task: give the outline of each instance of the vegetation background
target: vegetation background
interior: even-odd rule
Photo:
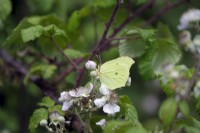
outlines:
[[[66,32],[67,36],[63,35],[63,40],[56,40],[63,49],[63,43],[68,40],[66,48],[72,48],[78,51],[71,51],[70,57],[79,63],[81,57],[88,57],[91,51],[100,39],[105,28],[106,23],[109,19],[116,4],[116,0],[28,0],[0,0],[0,76],[0,132],[7,131],[11,133],[17,132],[24,133],[28,132],[28,125],[30,117],[37,106],[37,104],[45,94],[52,96],[60,94],[51,94],[52,92],[47,89],[49,85],[58,88],[57,92],[74,87],[76,83],[76,73],[74,70],[65,78],[61,80],[56,80],[60,74],[64,72],[66,68],[71,68],[70,64],[54,46],[44,37],[36,40],[35,38],[27,39],[27,43],[22,43],[19,31],[12,35],[11,32],[20,22],[25,21],[25,18],[33,16],[45,16],[40,20],[42,25],[54,24],[58,27]],[[178,38],[179,32],[177,26],[182,13],[191,8],[200,8],[199,0],[140,0],[122,0],[118,12],[114,21],[108,34],[111,34],[113,30],[123,22],[130,13],[135,14],[138,9],[147,3],[152,1],[154,3],[145,9],[131,20],[126,26],[121,29],[120,34],[132,27],[145,27],[157,29],[158,25],[164,25],[169,28],[170,32],[173,36],[178,44]],[[160,87],[159,81],[147,76],[142,76],[138,67],[139,58],[135,57],[134,59],[136,63],[131,69],[132,85],[131,87],[119,90],[119,95],[125,94],[129,96],[137,110],[139,119],[144,126],[149,129],[160,123],[158,116],[158,111],[161,103],[167,96]],[[103,62],[120,56],[118,47],[114,46],[111,48],[107,48],[98,54]],[[182,56],[179,62],[185,64],[190,68],[194,64],[191,53],[185,52],[180,48],[182,52]],[[16,62],[20,62],[24,68],[32,68],[32,72],[24,70],[19,64],[5,62],[6,58],[12,57]],[[88,78],[88,72],[80,83],[84,85]],[[26,80],[32,75],[36,75],[37,79]],[[142,54],[140,47],[138,47],[138,56]],[[34,66],[40,66],[39,70],[33,70]],[[95,3],[97,5],[90,8],[91,3]],[[193,115],[197,116],[196,111],[192,110]],[[24,76],[20,71],[25,71]],[[23,23],[22,27],[27,24],[29,23]],[[5,53],[10,56],[4,57]],[[139,42],[132,41],[133,44]],[[38,20],[35,18],[35,24]],[[11,35],[15,36],[9,39]],[[28,41],[32,39],[34,41]],[[98,60],[94,58],[97,62]]]

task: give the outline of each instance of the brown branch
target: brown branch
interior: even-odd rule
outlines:
[[[142,13],[149,8],[153,6],[156,0],[150,0],[150,1],[139,8],[137,8],[139,9],[129,15],[122,23],[122,24],[118,26],[118,27],[114,29],[114,31],[110,37],[111,38],[112,38],[122,30],[127,24],[133,20]]]
[[[37,85],[41,90],[44,94],[50,97],[56,101],[58,101],[58,96],[57,98],[56,91],[57,89],[52,87],[48,82],[41,78],[33,77],[35,76],[30,76],[30,81]],[[28,73],[28,69],[23,65],[19,62],[13,59],[11,56],[1,49],[0,50],[0,57],[2,58],[4,62],[10,66],[15,69],[15,71],[20,75],[18,76],[23,76],[23,77]]]
[[[61,81],[63,81],[66,76],[70,74],[73,70],[75,70],[74,66],[70,65],[72,66],[70,66],[63,71],[57,76],[56,76],[52,82],[53,87],[54,86],[58,85]],[[81,58],[76,61],[75,62],[77,65],[84,61],[84,58]]]
[[[145,27],[151,24],[156,21],[159,17],[171,10],[171,9],[181,5],[190,2],[187,0],[180,0],[174,3],[168,2],[167,3],[162,9],[161,9],[157,12],[147,21],[141,26],[144,27]]]

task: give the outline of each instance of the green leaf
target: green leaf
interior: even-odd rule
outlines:
[[[175,118],[174,118],[176,113],[177,107],[177,105],[175,99],[171,98],[169,98],[163,102],[160,108],[159,112],[159,116],[163,123],[165,127],[169,126],[170,124]]]
[[[81,22],[82,18],[83,18],[91,14],[92,12],[92,7],[90,6],[86,6],[84,7],[80,10],[73,12],[72,16],[69,18],[68,24],[67,28],[69,32],[73,32],[71,33],[77,32]]]
[[[36,25],[38,26],[33,26],[29,28],[25,29],[21,31],[22,41],[25,43],[29,41],[32,41],[41,36],[44,30],[42,26],[40,25]]]
[[[50,112],[55,112],[55,111],[59,113],[60,115],[64,115],[66,113],[62,111],[62,106],[60,105],[55,105],[48,108],[49,113]]]
[[[28,19],[26,18],[24,19],[19,23],[17,27],[13,29],[9,36],[7,38],[5,42],[4,43],[5,46],[17,48],[19,47],[20,46],[18,45],[23,43],[21,35],[21,30],[30,26],[32,26],[32,24],[26,20]]]
[[[7,17],[11,12],[12,8],[11,1],[9,0],[0,0],[0,20],[5,20]]]
[[[161,38],[172,41],[173,43],[175,39],[174,38],[168,26],[161,23],[159,23],[157,27],[157,37],[161,39]]]
[[[188,116],[190,112],[189,106],[187,102],[185,101],[181,101],[178,105],[181,112],[186,116]]]
[[[53,0],[27,0],[27,4],[30,10],[35,13],[45,13],[51,10],[55,3],[55,1]]]
[[[128,96],[120,96],[120,100],[119,104],[120,108],[120,113],[118,113],[122,116],[121,117],[125,116],[125,120],[128,121],[130,121],[131,122],[133,127],[137,127],[141,126],[141,125],[138,119],[138,115],[136,110],[135,108],[131,103],[130,98],[129,100]]]
[[[104,0],[93,0],[92,3],[93,1],[92,5],[96,7],[102,7],[100,8],[104,7],[103,8],[109,7],[115,5],[116,1],[114,0],[108,0],[110,1]]]
[[[185,73],[184,74],[186,75],[184,75],[187,79],[191,79],[194,73],[194,68],[190,68],[192,69],[187,69]]]
[[[76,58],[84,57],[86,54],[77,50],[73,49],[65,49],[64,52],[66,55],[73,59],[78,59]]]
[[[24,83],[27,84],[29,77],[34,74],[41,76],[46,79],[51,78],[57,68],[55,65],[45,64],[37,64],[33,66],[32,66],[27,74],[24,79]]]
[[[38,124],[39,124],[41,120],[46,119],[47,121],[48,117],[48,110],[43,108],[39,108],[41,109],[36,109],[33,113],[33,114],[30,119],[29,124],[29,130],[31,131],[35,130],[38,126]]]
[[[130,128],[129,131],[128,129],[126,133],[148,133],[147,130],[146,130],[142,127],[137,127],[135,128]]]
[[[144,41],[150,41],[150,42],[154,40],[155,40],[156,34],[156,30],[152,29],[138,29],[140,28],[137,29],[139,34]]]
[[[200,130],[193,127],[191,127],[185,126],[184,128],[187,133],[199,133],[200,131]]]
[[[160,80],[161,87],[165,93],[166,94],[168,95],[166,96],[173,96],[175,92],[174,91],[173,85],[172,87],[173,81],[170,79],[166,79],[168,80],[167,83],[163,83],[161,79]],[[161,76],[161,78],[162,78],[162,77]]]
[[[49,97],[46,97],[42,98],[41,102],[37,104],[40,106],[43,106],[48,108],[54,106],[55,102],[54,100],[53,100]]]
[[[168,40],[164,39],[159,39],[157,40],[156,41],[155,46],[154,53],[152,61],[153,68],[155,72],[160,68],[163,64],[170,63],[174,64],[178,62],[181,56],[181,53],[176,44]]]
[[[200,121],[199,121],[196,119],[191,117],[187,117],[186,122],[183,126],[186,131],[186,132],[191,133],[199,133],[200,131]]]
[[[60,45],[64,46],[69,40],[65,32],[65,31],[62,30],[58,28],[58,27],[53,24],[52,25],[46,26],[44,27],[40,25],[33,26],[26,29],[23,29],[21,32],[22,39],[24,43],[26,43],[30,41],[32,41],[42,36],[43,35],[45,36],[43,37],[48,37],[50,40],[52,36],[53,36],[55,40],[54,39],[55,43],[56,43]]]
[[[119,50],[120,56],[128,56],[133,58],[134,57],[138,57],[142,55],[144,53],[145,49],[145,42],[140,38],[132,38],[134,39],[129,39],[121,41],[121,44],[119,46]]]
[[[125,133],[128,129],[132,127],[132,126],[131,122],[127,121],[108,121],[106,124],[105,128],[103,133]]]
[[[33,26],[37,26],[40,25],[44,27],[48,26],[57,25],[52,27],[54,27],[58,26],[63,25],[63,22],[59,20],[56,16],[51,14],[52,15],[43,16],[39,16],[29,17],[24,19],[18,24],[16,28],[14,28],[4,43],[4,45],[10,48],[14,48],[16,50],[15,48],[19,48],[20,44],[23,44],[22,35],[21,37],[21,32],[24,28],[25,29],[29,28]],[[24,38],[26,41],[26,36]],[[30,40],[29,38],[27,41]],[[65,32],[64,34],[66,34]],[[64,41],[66,41],[65,39]]]
[[[141,125],[139,121],[138,120],[138,115],[136,110],[134,106],[130,104],[126,104],[126,108],[127,108],[125,116],[125,118],[127,121],[131,121],[133,125],[133,127],[140,127]]]
[[[147,80],[154,79],[156,76],[153,70],[152,64],[153,54],[153,50],[152,48],[148,48],[142,57],[140,57],[138,65],[139,69],[139,72],[143,78]]]

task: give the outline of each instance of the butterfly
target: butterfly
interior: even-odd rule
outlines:
[[[130,68],[134,62],[134,60],[132,58],[125,56],[112,60],[107,62],[100,66],[98,70],[98,75],[101,83],[107,88],[111,90],[117,89],[118,88],[123,87],[125,86],[129,76],[129,72]]]

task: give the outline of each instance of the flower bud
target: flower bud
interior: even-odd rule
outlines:
[[[96,78],[98,75],[96,71],[94,70],[95,71],[91,71],[90,74],[91,77]]]
[[[131,85],[131,77],[129,77],[126,83],[126,86],[130,87]]]
[[[88,60],[85,64],[86,69],[91,70],[95,70],[96,68],[96,63],[92,61]]]
[[[40,121],[40,126],[44,126],[43,127],[47,126],[47,121],[48,120],[44,119]]]

